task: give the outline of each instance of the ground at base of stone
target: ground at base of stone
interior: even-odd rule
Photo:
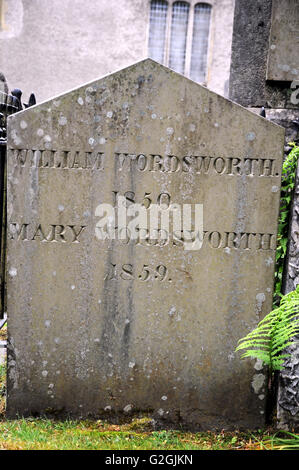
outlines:
[[[280,434],[281,442],[277,441],[278,436],[274,429],[260,430],[253,432],[204,432],[194,433],[175,430],[153,430],[152,419],[145,417],[132,419],[131,423],[119,425],[113,425],[102,420],[94,421],[60,421],[32,418],[7,421],[2,414],[2,421],[0,418],[0,450],[110,450],[255,450],[273,450],[283,446],[283,439],[290,438],[285,433]],[[299,435],[296,435],[293,445],[299,445]]]
[[[189,432],[181,430],[156,429],[156,424],[150,417],[140,415],[127,419],[127,423],[117,424],[112,424],[104,420],[70,420],[60,421],[52,419],[32,418],[13,420],[5,420],[5,383],[6,367],[0,364],[0,450],[70,450],[74,449],[91,450],[255,450],[270,450],[278,448],[299,449],[299,434],[290,435],[283,432],[278,432],[273,428],[261,430],[242,432],[238,431],[230,432],[223,431],[219,432]]]
[[[5,420],[5,407],[6,369],[5,365],[0,365],[0,450],[97,450],[255,450],[270,450],[279,448],[288,449],[299,449],[299,434],[290,435],[283,432],[278,432],[273,428],[261,430],[242,432],[238,431],[232,432],[199,432],[193,433],[180,430],[174,430],[156,429],[153,420],[147,416],[134,417],[121,424],[111,424],[104,420],[91,421],[86,420],[82,421],[69,420],[61,421],[50,419],[32,418],[13,420]]]

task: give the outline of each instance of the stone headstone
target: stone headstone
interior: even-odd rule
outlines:
[[[271,308],[284,130],[279,127],[147,58],[132,66],[15,115],[9,118],[8,167],[8,323],[9,327],[7,412],[9,417],[51,412],[63,416],[110,416],[146,411],[159,420],[201,429],[244,427],[260,427],[264,421],[265,397],[265,375],[258,364],[240,360],[240,354],[234,352],[239,338],[248,333]],[[129,211],[141,203],[147,217],[154,206],[172,217],[184,207],[191,211],[192,227],[166,232],[155,230],[149,233],[141,216],[139,227],[118,237],[123,221],[119,214],[114,218],[111,208]],[[101,225],[106,218],[107,228]]]
[[[270,35],[270,40],[268,56],[267,75],[267,80],[286,81],[290,81],[299,80],[299,56],[298,52],[299,46],[299,5],[298,0],[272,0],[272,17]]]

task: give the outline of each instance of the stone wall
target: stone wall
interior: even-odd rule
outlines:
[[[280,380],[278,398],[278,422],[280,428],[291,429],[299,429],[299,349],[296,344],[287,349],[292,356],[286,360],[285,368],[280,374]],[[293,291],[299,283],[299,166],[298,164],[293,203],[291,214],[291,222],[289,232],[289,243],[286,263],[284,283],[284,292],[287,293]]]
[[[34,91],[39,102],[129,65],[148,56],[149,0],[1,0],[3,13],[0,28],[0,70],[2,69],[11,87],[19,86],[27,96]],[[227,94],[230,64],[230,58],[233,18],[234,0],[212,0],[213,8],[213,22],[212,35],[210,43],[211,57],[208,78],[208,87],[221,94]]]
[[[292,0],[284,0],[280,3],[276,0],[237,0],[235,9],[229,97],[233,100],[260,113],[261,107],[265,107],[267,118],[285,128],[285,151],[289,152],[288,142],[299,140],[299,110],[292,97],[294,90],[289,74],[287,80],[267,80],[269,64],[269,49],[274,50],[277,46],[271,42],[273,35],[272,29],[274,11],[280,21],[278,25],[281,29],[286,28],[286,34],[289,38],[289,43],[285,45],[284,62],[290,61],[298,51],[298,46],[293,42],[292,35],[287,32],[291,30],[290,23],[299,24],[299,9],[295,11],[296,17],[288,18],[288,11],[294,10],[296,3]],[[290,349],[292,356],[285,363],[286,368],[280,375],[278,399],[278,426],[285,428],[299,428],[299,395],[298,391],[299,377],[299,352],[298,347],[294,346]],[[289,234],[289,243],[284,276],[284,294],[295,289],[299,282],[299,263],[298,259],[299,249],[298,229],[299,225],[299,169],[298,167],[296,185],[294,193]],[[298,70],[292,68],[294,80],[298,79]],[[283,67],[288,68],[287,64]]]

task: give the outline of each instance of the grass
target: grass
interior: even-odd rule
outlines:
[[[256,441],[247,433],[214,433],[210,432],[202,433],[195,433],[165,430],[155,431],[151,418],[145,417],[134,418],[131,423],[117,425],[102,421],[58,421],[47,419],[38,419],[34,418],[14,420],[5,420],[5,380],[6,370],[5,366],[0,366],[0,450],[6,449],[25,450],[65,450],[70,449],[105,450],[197,450],[256,449]]]
[[[149,430],[149,418],[135,419],[129,424],[119,426],[100,421],[67,421],[61,422],[44,419],[25,419],[9,421],[0,421],[0,449],[31,450],[110,450],[238,450],[242,449],[251,450],[261,449],[265,448],[259,441],[246,433],[214,433],[210,432],[200,433],[189,433],[177,431],[157,431]]]
[[[299,435],[297,434],[285,431],[280,431],[271,436],[268,438],[264,438],[261,443],[266,449],[275,450],[299,450]]]
[[[202,432],[194,433],[175,430],[155,430],[152,420],[147,416],[133,418],[130,423],[117,425],[101,420],[95,421],[57,421],[48,419],[34,418],[11,420],[5,420],[5,389],[6,369],[5,365],[0,365],[0,450],[262,450],[299,448],[299,435],[290,433],[289,435],[279,433],[273,434],[273,430],[259,431],[254,433],[230,432]]]

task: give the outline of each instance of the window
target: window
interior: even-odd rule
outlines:
[[[169,60],[169,67],[183,74],[185,69],[185,65],[186,45],[188,24],[189,8],[189,4],[185,2],[179,2],[174,2],[172,10],[171,31],[170,47]]]
[[[150,5],[149,46],[149,56],[155,60],[168,66],[178,72],[186,75],[198,82],[205,82],[207,71],[210,28],[211,14],[212,8],[210,4],[204,3],[196,3],[192,0],[190,2],[170,0],[168,3],[164,0],[151,0]]]
[[[208,46],[210,25],[211,5],[200,3],[195,5],[194,11],[193,34],[192,44],[191,65],[190,76],[194,81],[201,82],[205,81],[207,65]]]
[[[168,5],[166,1],[153,0],[151,3],[150,18],[149,50],[150,57],[159,62],[162,63],[164,62],[165,36],[166,29],[167,11]]]

